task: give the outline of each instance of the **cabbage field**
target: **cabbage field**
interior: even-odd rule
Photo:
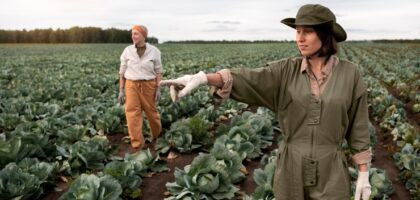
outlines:
[[[271,110],[230,100],[221,104],[210,97],[208,87],[202,87],[193,94],[175,103],[171,102],[167,87],[162,89],[162,97],[158,103],[164,130],[158,140],[151,141],[147,123],[144,127],[147,142],[146,149],[133,153],[127,140],[127,129],[123,105],[117,104],[119,57],[127,44],[62,44],[58,45],[2,44],[0,48],[0,199],[12,199],[17,200],[32,199],[95,199],[99,200],[128,199],[248,199],[274,199],[272,192],[272,181],[276,162],[278,145],[283,142],[280,128]],[[370,131],[374,156],[370,174],[372,189],[372,199],[420,199],[420,44],[378,43],[363,42],[342,44],[339,56],[358,65],[368,86],[370,119]],[[294,43],[236,44],[174,44],[157,44],[161,51],[164,68],[164,80],[200,71],[213,72],[224,68],[259,67],[270,61],[299,55]],[[357,170],[351,163],[349,169],[353,182],[357,176]],[[344,152],[349,153],[347,145],[343,144]]]

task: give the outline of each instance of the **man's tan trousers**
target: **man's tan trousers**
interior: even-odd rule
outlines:
[[[158,111],[156,107],[155,97],[156,93],[157,85],[155,80],[135,81],[126,80],[125,86],[126,98],[125,112],[128,126],[128,130],[131,141],[131,146],[134,148],[142,148],[145,142],[144,137],[142,132],[143,122],[143,117],[142,110],[146,113],[147,118],[149,122],[153,138],[156,139],[160,135],[161,129],[161,125],[160,116]]]

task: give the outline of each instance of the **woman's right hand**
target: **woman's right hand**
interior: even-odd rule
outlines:
[[[355,199],[356,200],[369,200],[371,193],[371,186],[369,180],[369,171],[359,171],[357,180],[356,184]]]
[[[201,85],[204,85],[208,83],[207,77],[205,73],[201,70],[199,73],[192,75],[185,75],[179,78],[175,79],[166,80],[160,81],[160,86],[168,86],[170,87],[170,91],[171,97],[174,102],[187,95],[191,93],[193,90]]]
[[[120,88],[118,97],[117,101],[118,99],[118,104],[119,102],[122,106],[124,104],[125,100],[125,95],[124,88]]]

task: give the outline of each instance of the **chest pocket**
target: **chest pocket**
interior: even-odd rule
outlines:
[[[129,55],[128,58],[128,65],[135,65],[140,63],[140,57],[139,59],[138,55]]]
[[[149,71],[153,71],[154,65],[154,64],[153,60],[145,60],[141,61],[141,68],[143,68],[145,70]]]

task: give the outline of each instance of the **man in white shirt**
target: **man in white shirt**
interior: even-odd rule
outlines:
[[[154,46],[145,42],[147,35],[147,27],[140,25],[135,25],[132,29],[132,34],[131,36],[133,44],[125,48],[120,58],[121,62],[119,73],[120,77],[120,92],[117,100],[122,104],[124,103],[124,95],[126,101],[125,110],[129,134],[131,141],[131,146],[136,150],[140,149],[145,145],[144,137],[142,133],[143,117],[142,111],[144,111],[149,121],[153,139],[155,139],[160,135],[161,126],[160,116],[155,104],[160,97],[160,90],[159,83],[161,79],[162,70],[161,55],[160,51]]]

